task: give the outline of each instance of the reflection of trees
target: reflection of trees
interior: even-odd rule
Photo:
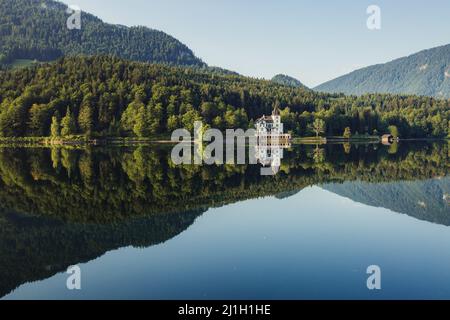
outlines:
[[[175,166],[168,157],[170,148],[124,148],[75,150],[71,149],[0,149],[0,297],[23,283],[45,278],[64,270],[70,265],[91,260],[110,250],[125,246],[148,246],[168,240],[189,227],[198,216],[208,208],[251,198],[270,195],[288,196],[309,185],[321,183],[360,180],[375,182],[422,179],[445,175],[448,171],[448,145],[424,145],[415,149],[399,146],[396,154],[390,154],[388,148],[362,145],[353,145],[348,153],[341,145],[318,147],[299,147],[285,153],[280,174],[272,177],[260,177],[259,166]],[[316,159],[316,153],[321,153],[321,162]],[[31,213],[42,217],[33,217]]]
[[[88,224],[66,223],[45,218],[37,218],[14,214],[0,214],[0,298],[23,283],[43,279],[64,271],[71,265],[85,262],[96,258],[108,251],[126,246],[147,247],[166,241],[172,238],[189,227],[203,211],[188,211],[188,212],[159,215],[143,218],[131,219],[115,224]]]
[[[346,154],[350,154],[351,150],[351,144],[349,143],[344,143],[343,145],[344,151]]]
[[[372,182],[419,179],[445,175],[448,170],[448,144],[435,144],[421,146],[414,149],[399,145],[395,154],[391,154],[389,148],[372,145],[353,145],[350,149],[337,145],[297,147],[286,153],[282,163],[282,171],[274,177],[262,177],[259,173],[259,166],[238,166],[230,165],[216,166],[174,165],[169,158],[170,148],[150,147],[75,150],[77,149],[0,149],[0,209],[79,221],[94,221],[109,222],[132,216],[141,216],[216,206],[245,199],[287,192],[314,184],[351,180],[362,180]]]
[[[320,149],[317,145],[313,152],[313,158],[315,163],[320,164],[324,162],[325,162],[325,150],[321,148]]]
[[[387,151],[391,154],[396,154],[398,151],[399,146],[398,143],[392,143],[394,144],[390,145],[388,150],[390,151]]]

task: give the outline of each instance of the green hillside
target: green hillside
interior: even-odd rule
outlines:
[[[270,114],[275,104],[279,104],[285,129],[299,136],[315,136],[313,124],[318,118],[321,125],[320,131],[325,135],[333,136],[342,135],[346,127],[350,128],[352,133],[384,133],[391,126],[397,126],[401,137],[447,137],[450,114],[449,101],[432,99],[427,97],[382,95],[368,95],[360,97],[317,93],[309,90],[281,85],[268,81],[233,75],[215,73],[195,68],[184,68],[128,61],[113,57],[97,56],[93,57],[66,57],[54,63],[11,71],[0,71],[0,137],[46,136],[59,137],[69,137],[75,134],[90,136],[128,137],[151,137],[169,133],[178,128],[186,128],[192,132],[194,120],[201,120],[213,127],[223,130],[229,128],[246,128],[264,114]]]
[[[304,85],[298,80],[294,78],[287,75],[279,74],[270,79],[272,80],[272,81],[278,84],[294,87],[304,88],[308,88]]]
[[[64,55],[92,54],[104,54],[113,55],[127,59],[139,61],[162,63],[191,66],[204,66],[203,62],[195,56],[189,48],[174,38],[162,32],[143,27],[130,27],[108,24],[93,15],[82,12],[81,17],[81,30],[68,30],[67,21],[70,15],[66,12],[67,6],[59,2],[48,0],[39,1],[31,0],[0,0],[0,63],[12,63],[18,59],[49,61],[54,60]]]

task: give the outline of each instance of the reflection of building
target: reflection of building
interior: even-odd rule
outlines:
[[[450,205],[450,195],[448,194],[444,194],[443,196],[443,200],[448,204]]]
[[[262,165],[267,166],[277,166],[279,167],[281,163],[281,159],[283,156],[283,149],[278,146],[279,147],[273,146],[263,146],[257,145],[256,148],[256,155],[258,160]]]
[[[291,135],[283,133],[284,130],[280,114],[278,107],[275,108],[271,116],[264,116],[257,120],[255,125],[256,129],[257,144],[256,145],[256,157],[259,163],[260,163],[265,167],[271,167],[274,174],[278,172],[283,156],[283,149],[291,147]]]

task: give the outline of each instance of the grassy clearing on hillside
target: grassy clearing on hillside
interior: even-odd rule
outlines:
[[[16,69],[21,68],[23,68],[38,64],[40,62],[36,60],[24,59],[16,59],[10,64],[12,68]]]

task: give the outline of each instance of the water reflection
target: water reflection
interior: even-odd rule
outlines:
[[[73,149],[17,148],[0,148],[0,297],[26,282],[44,279],[64,270],[70,265],[89,261],[111,250],[126,246],[147,247],[167,241],[191,226],[197,218],[210,208],[224,206],[244,200],[272,196],[282,199],[289,198],[306,187],[316,185],[334,193],[371,206],[380,206],[424,220],[444,225],[450,225],[448,197],[450,181],[447,176],[449,148],[447,144],[397,145],[395,149],[376,145],[345,145],[309,146],[296,147],[286,152],[277,176],[261,176],[259,165],[229,166],[174,166],[169,157],[170,148],[158,147]]]

